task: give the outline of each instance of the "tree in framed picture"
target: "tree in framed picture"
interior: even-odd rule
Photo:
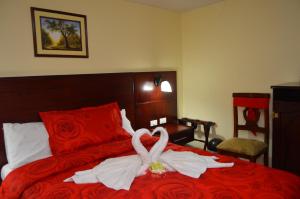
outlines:
[[[31,7],[34,46],[35,56],[42,57],[88,57],[87,29],[86,15],[77,14],[38,8]]]

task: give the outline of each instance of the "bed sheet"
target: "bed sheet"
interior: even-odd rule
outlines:
[[[180,174],[176,172],[168,172],[162,175],[148,173],[135,179],[131,187],[130,191],[121,190],[117,191],[110,189],[101,184],[85,184],[79,185],[69,182],[64,184],[63,180],[73,175],[75,171],[90,169],[102,161],[107,158],[130,154],[134,153],[131,143],[131,139],[127,139],[122,141],[117,141],[96,146],[89,147],[73,153],[50,157],[42,160],[39,160],[19,168],[10,173],[4,181],[0,189],[0,198],[6,199],[25,198],[23,199],[36,198],[74,199],[81,198],[88,199],[103,198],[107,199],[112,198],[127,198],[147,199],[154,198],[173,199],[180,198],[184,199],[213,198],[246,198],[257,199],[261,198],[268,199],[287,198],[296,199],[300,197],[300,177],[284,171],[268,168],[258,164],[248,162],[230,157],[217,155],[220,162],[234,162],[235,166],[231,168],[227,168],[209,169],[197,179],[194,179]],[[193,148],[180,146],[169,143],[165,150],[172,149],[178,151],[192,151],[202,155],[216,155],[202,150]],[[145,146],[151,147],[157,139],[142,139]]]

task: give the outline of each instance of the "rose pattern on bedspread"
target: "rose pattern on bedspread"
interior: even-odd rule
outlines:
[[[203,190],[195,191],[197,189],[193,182],[185,182],[181,180],[174,179],[174,180],[161,183],[160,184],[159,182],[155,188],[153,188],[153,198],[183,198],[181,199],[188,198],[204,198],[204,195],[202,191]]]
[[[83,184],[79,185],[72,183],[64,183],[63,180],[71,176],[77,171],[89,169],[94,167],[106,158],[127,155],[134,153],[131,143],[131,138],[126,140],[113,142],[85,148],[75,152],[51,157],[31,163],[15,170],[7,176],[0,189],[0,199],[13,199],[22,198],[26,199],[35,198],[75,199],[79,198],[88,199],[102,198],[148,199],[152,198],[161,199],[186,199],[212,198],[216,199],[227,198],[247,198],[251,199],[268,198],[286,198],[297,199],[300,195],[300,177],[291,174],[286,172],[268,168],[257,164],[251,163],[225,156],[220,156],[220,162],[235,162],[235,166],[231,168],[209,169],[198,179],[191,178],[180,174],[176,172],[169,172],[162,175],[155,175],[149,172],[145,175],[136,178],[131,187],[130,191],[121,190],[117,191],[108,188],[101,184]],[[203,155],[212,155],[211,153],[197,149],[170,144],[168,144],[166,150],[171,149],[178,151],[191,151]],[[149,148],[155,143],[156,138],[143,138],[143,144]]]

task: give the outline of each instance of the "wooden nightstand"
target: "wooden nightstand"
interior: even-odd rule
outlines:
[[[194,128],[180,124],[172,123],[168,123],[162,126],[168,131],[169,135],[169,141],[176,144],[183,145],[194,140]]]

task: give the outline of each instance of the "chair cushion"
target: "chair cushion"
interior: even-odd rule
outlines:
[[[251,156],[255,156],[262,152],[263,150],[267,148],[267,144],[263,142],[257,140],[240,138],[233,138],[226,140],[221,143],[217,146],[217,149],[236,153],[243,154]]]

